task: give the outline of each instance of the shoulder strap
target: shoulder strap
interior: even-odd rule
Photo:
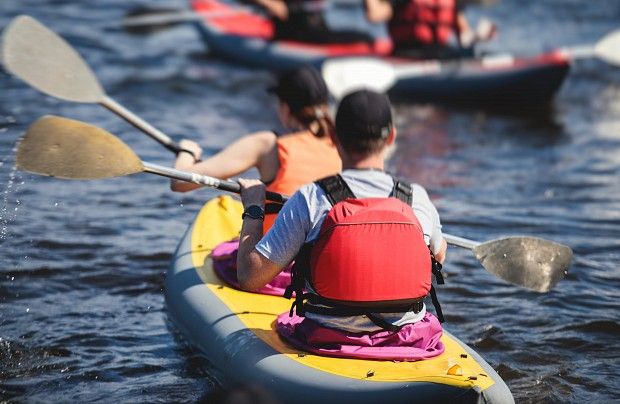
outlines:
[[[324,178],[315,182],[318,186],[322,188],[332,206],[341,201],[347,199],[352,199],[356,198],[351,190],[340,174]]]
[[[410,206],[411,206],[412,202],[412,195],[413,193],[411,185],[409,182],[400,180],[394,178],[394,186],[392,192],[392,196],[396,198]]]

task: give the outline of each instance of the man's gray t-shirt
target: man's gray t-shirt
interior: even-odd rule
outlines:
[[[304,186],[286,202],[272,227],[256,246],[256,250],[268,259],[284,267],[294,260],[304,243],[312,241],[318,237],[323,220],[332,207],[323,190],[313,183]],[[412,184],[412,207],[424,233],[425,241],[435,253],[439,252],[443,240],[438,212],[430,200],[424,188],[416,184]],[[394,186],[392,177],[384,172],[375,170],[344,170],[341,175],[357,198],[386,197],[390,195]],[[306,313],[307,317],[325,326],[352,332],[376,331],[380,329],[365,316],[352,316],[348,317],[321,315],[314,313]],[[425,306],[419,313],[383,314],[382,317],[387,321],[398,326],[419,321],[424,317],[426,311]]]

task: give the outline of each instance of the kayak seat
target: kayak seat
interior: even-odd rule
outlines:
[[[225,282],[230,286],[241,291],[237,278],[236,271],[237,271],[236,262],[239,243],[239,239],[234,239],[220,244],[213,249],[210,256],[212,260],[215,273]],[[256,293],[278,296],[283,296],[285,289],[291,282],[291,265],[277,276],[268,284]]]
[[[446,348],[440,340],[442,333],[442,328],[437,318],[431,313],[427,312],[424,318],[418,322],[406,325],[396,332],[383,330],[370,333],[355,333],[324,327],[310,319],[294,315],[290,317],[288,311],[278,316],[276,323],[276,329],[278,333],[284,340],[295,348],[319,355],[334,357],[394,361],[418,361],[432,358],[442,354]]]

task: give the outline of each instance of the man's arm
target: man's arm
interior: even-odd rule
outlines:
[[[439,263],[443,264],[445,260],[446,256],[447,248],[447,244],[446,240],[442,237],[442,243],[440,248],[438,252],[434,253],[435,257],[435,258]]]
[[[256,244],[259,242],[263,235],[263,220],[245,217],[243,221],[237,258],[237,275],[239,283],[242,289],[250,291],[255,291],[260,289],[272,280],[284,268],[266,258],[255,249]],[[241,186],[241,195],[244,208],[254,205],[261,206],[264,210],[265,192],[265,185],[258,180],[248,180],[238,179]]]

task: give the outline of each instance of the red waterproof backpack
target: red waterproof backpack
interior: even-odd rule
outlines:
[[[372,320],[372,313],[381,313],[413,311],[418,313],[422,308],[423,300],[432,289],[431,274],[437,264],[424,240],[423,230],[411,207],[412,193],[410,184],[395,181],[391,197],[357,199],[339,174],[316,182],[324,190],[333,207],[324,219],[318,238],[303,248],[293,272],[292,288],[298,297],[293,305],[299,315],[306,311],[334,315],[367,315]],[[307,282],[315,293],[300,293],[297,289]],[[381,323],[382,328],[391,328],[385,324]]]

